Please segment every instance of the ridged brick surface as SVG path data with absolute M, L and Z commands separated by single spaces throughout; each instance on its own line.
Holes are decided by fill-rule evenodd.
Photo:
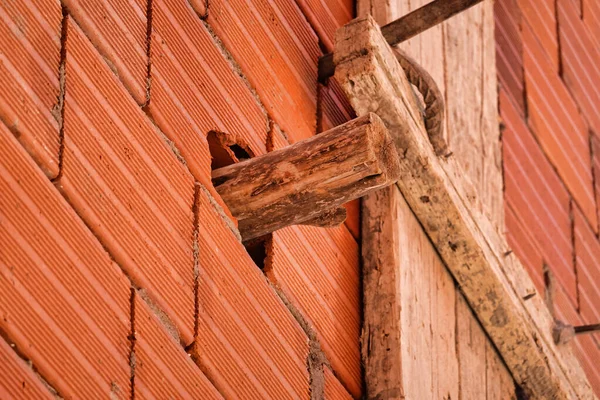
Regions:
M 185 399 L 221 399 L 221 396 L 180 345 L 169 333 L 141 296 L 135 294 L 135 333 L 136 337 L 135 348 L 135 397 L 140 398 L 151 398 L 166 399 L 170 398 Z
M 589 126 L 596 132 L 600 133 L 600 85 L 600 46 L 592 38 L 590 33 L 580 18 L 571 0 L 557 0 L 561 46 L 562 75 L 566 85 L 579 106 Z
M 527 270 L 540 294 L 545 292 L 545 287 L 543 271 L 544 259 L 540 251 L 538 243 L 529 228 L 509 205 L 505 202 L 505 222 L 507 231 L 506 234 L 509 247 L 516 254 L 523 265 Z
M 503 148 L 505 191 L 506 204 L 515 212 L 516 218 L 534 239 L 544 259 L 568 292 L 574 304 L 577 304 L 577 296 L 576 279 L 572 261 L 571 223 L 569 213 L 569 195 L 522 119 L 504 91 L 500 91 L 500 112 L 506 128 L 503 132 Z
M 499 0 L 494 3 L 495 29 L 496 51 L 496 63 L 499 82 L 502 87 L 515 103 L 520 114 L 524 115 L 525 111 L 524 96 L 523 53 L 523 46 L 521 36 L 521 32 L 522 16 L 516 0 Z
M 591 34 L 591 37 L 596 41 L 596 46 L 600 46 L 600 3 L 596 0 L 582 0 L 582 8 L 583 20 L 586 26 Z
M 207 21 L 240 66 L 243 72 L 257 92 L 268 112 L 293 142 L 314 135 L 315 127 L 317 80 L 317 62 L 320 54 L 317 37 L 295 3 L 288 0 L 211 0 L 209 8 Z
M 70 20 L 68 32 L 66 73 L 68 77 L 68 87 L 65 102 L 65 144 L 63 170 L 58 186 L 82 218 L 116 260 L 138 286 L 147 290 L 150 296 L 173 319 L 185 344 L 189 344 L 193 339 L 194 314 L 193 239 L 193 206 L 194 186 L 193 178 L 185 169 L 73 20 Z
M 146 16 L 147 0 L 64 0 L 63 3 L 67 8 L 69 15 L 73 17 L 92 42 L 100 51 L 139 104 L 143 104 L 146 100 L 147 57 L 146 52 L 146 33 L 147 25 Z
M 153 5 L 152 75 L 152 91 L 149 111 L 159 127 L 176 145 L 196 179 L 204 184 L 219 199 L 212 187 L 210 178 L 211 160 L 206 137 L 211 130 L 223 132 L 230 136 L 233 142 L 246 146 L 256 155 L 264 154 L 266 150 L 267 119 L 250 90 L 233 70 L 231 64 L 215 45 L 210 34 L 189 4 L 185 1 L 154 0 Z
M 58 174 L 59 126 L 57 120 L 60 116 L 60 112 L 56 106 L 59 93 L 59 77 L 60 47 L 62 12 L 59 0 L 41 1 L 26 0 L 22 1 L 4 1 L 0 5 L 0 80 L 0 121 L 4 122 L 43 170 L 48 177 L 53 178 Z
M 263 275 L 214 209 L 204 191 L 200 190 L 198 207 L 199 235 L 199 310 L 200 314 L 198 338 L 193 352 L 201 368 L 225 398 L 271 398 L 275 399 L 290 398 L 309 398 L 309 378 L 307 370 L 308 339 Z
M 325 380 L 324 395 L 324 400 L 349 400 L 354 399 L 346 390 L 328 367 L 324 366 L 324 376 Z
M 555 0 L 518 0 L 518 4 L 524 19 L 527 24 L 532 30 L 540 45 L 543 52 L 545 53 L 549 60 L 548 64 L 556 74 L 558 73 L 559 59 L 559 44 L 557 34 L 557 26 Z
M 592 324 L 600 322 L 600 310 L 598 306 L 600 303 L 600 243 L 583 215 L 577 207 L 573 211 L 574 217 L 574 237 L 576 260 L 576 267 L 578 275 L 578 279 L 580 298 L 580 311 L 582 316 L 586 323 Z
M 127 398 L 129 394 L 129 343 L 127 337 L 130 330 L 129 307 L 129 282 L 90 232 L 4 126 L 0 125 L 0 239 L 1 246 L 0 259 L 0 329 L 24 356 L 31 360 L 36 369 L 63 398 L 108 398 L 111 393 L 117 398 Z
M 524 60 L 529 120 L 530 125 L 543 150 L 557 170 L 563 181 L 587 217 L 594 224 L 596 220 L 596 207 L 593 189 L 588 130 L 571 95 L 549 63 L 545 53 L 538 43 L 533 31 L 527 25 L 523 23 Z
M 591 135 L 591 142 L 593 154 L 593 167 L 595 186 L 596 200 L 598 220 L 599 221 L 598 226 L 594 227 L 596 232 L 600 232 L 600 133 L 596 134 L 595 133 Z
M 7 399 L 29 399 L 33 400 L 44 399 L 54 399 L 54 397 L 35 374 L 31 368 L 17 354 L 1 337 L 0 339 L 0 398 Z
M 362 387 L 359 341 L 360 330 L 359 253 L 356 241 L 344 226 L 328 229 L 300 226 L 293 226 L 274 233 L 271 260 L 266 273 L 275 286 L 294 304 L 314 328 L 323 350 L 336 374 L 347 389 L 356 397 L 361 397 Z
M 334 0 L 330 1 L 312 0 L 295 0 L 312 27 L 319 37 L 320 41 L 325 49 L 329 52 L 333 51 L 335 32 L 339 27 L 347 23 L 353 18 L 355 5 L 353 0 Z
M 321 132 L 331 129 L 348 121 L 356 117 L 354 111 L 345 96 L 341 88 L 335 79 L 331 78 L 329 81 L 327 86 L 321 85 L 319 93 L 320 97 L 320 122 L 319 127 Z

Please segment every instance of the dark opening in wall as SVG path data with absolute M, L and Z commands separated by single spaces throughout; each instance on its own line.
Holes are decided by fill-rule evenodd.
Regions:
M 256 265 L 263 271 L 268 266 L 268 261 L 269 253 L 271 248 L 272 240 L 272 235 L 269 234 L 243 243 L 246 250 Z
M 227 166 L 253 157 L 251 150 L 244 143 L 236 143 L 227 135 L 221 132 L 214 131 L 210 131 L 207 138 L 210 153 L 212 158 L 211 169 L 213 170 Z

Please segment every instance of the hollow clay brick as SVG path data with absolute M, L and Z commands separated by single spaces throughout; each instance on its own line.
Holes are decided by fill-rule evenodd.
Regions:
M 556 74 L 558 73 L 559 59 L 559 43 L 557 35 L 557 26 L 555 0 L 517 0 L 523 17 L 523 25 L 528 25 L 531 32 L 547 59 L 548 65 Z
M 0 338 L 0 397 L 7 399 L 12 398 L 25 400 L 26 399 L 36 400 L 41 399 L 54 399 L 54 397 L 26 362 L 20 358 L 7 342 Z
M 237 63 L 264 104 L 269 114 L 286 133 L 292 141 L 297 141 L 311 136 L 315 134 L 317 81 L 317 62 L 322 53 L 319 49 L 317 37 L 302 13 L 295 3 L 285 0 L 271 0 L 267 1 L 253 0 L 210 0 L 207 21 Z
M 199 333 L 192 353 L 201 368 L 225 398 L 309 398 L 309 378 L 307 369 L 308 339 L 291 314 L 270 286 L 262 273 L 214 209 L 205 191 L 201 188 L 198 202 L 199 240 Z
M 506 127 L 503 133 L 503 159 L 506 203 L 513 211 L 517 220 L 529 236 L 533 237 L 542 257 L 568 292 L 573 304 L 577 304 L 576 278 L 572 263 L 571 221 L 569 214 L 569 195 L 559 177 L 504 91 L 500 91 L 500 113 Z
M 523 24 L 524 58 L 525 73 L 527 92 L 527 107 L 529 114 L 529 125 L 545 153 L 554 166 L 573 197 L 591 223 L 595 224 L 597 219 L 595 201 L 593 188 L 588 129 L 579 112 L 576 104 L 560 78 L 552 67 L 532 31 L 527 24 Z
M 312 27 L 319 37 L 321 43 L 327 52 L 332 52 L 334 39 L 336 30 L 347 23 L 353 18 L 355 3 L 351 0 L 343 0 L 326 2 L 315 0 L 297 0 L 297 3 Z
M 20 354 L 32 361 L 34 367 L 63 398 L 128 398 L 130 370 L 128 360 L 130 346 L 127 337 L 130 331 L 130 283 L 74 211 L 47 179 L 8 130 L 0 124 L 0 221 L 0 242 L 3 248 L 0 263 L 0 329 Z
M 324 400 L 350 400 L 354 398 L 348 393 L 344 387 L 339 381 L 328 367 L 324 366 L 324 376 L 325 380 L 324 393 Z
M 578 105 L 589 127 L 595 132 L 600 133 L 600 113 L 598 107 L 600 103 L 600 88 L 598 84 L 600 80 L 600 48 L 597 42 L 592 38 L 591 33 L 581 19 L 571 0 L 559 0 L 557 3 L 558 7 L 559 29 L 561 45 L 562 78 Z
M 574 217 L 574 230 L 575 256 L 576 268 L 578 276 L 578 282 L 580 305 L 580 312 L 585 323 L 592 324 L 600 322 L 600 310 L 598 306 L 600 303 L 600 243 L 598 238 L 594 233 L 579 208 L 575 207 L 573 211 Z
M 361 397 L 362 385 L 359 345 L 360 327 L 359 258 L 358 246 L 354 238 L 344 226 L 329 229 L 301 226 L 293 226 L 274 233 L 271 260 L 266 273 L 271 281 L 302 314 L 315 331 L 324 352 L 342 383 L 356 397 Z
M 496 53 L 496 63 L 499 83 L 506 92 L 517 105 L 518 112 L 523 116 L 525 112 L 524 95 L 523 56 L 523 47 L 521 35 L 522 14 L 518 6 L 517 0 L 499 0 L 494 3 Z
M 184 1 L 154 0 L 153 5 L 152 73 L 151 98 L 148 109 L 155 122 L 168 138 L 173 141 L 194 177 L 210 190 L 213 196 L 220 202 L 220 199 L 212 187 L 210 176 L 211 168 L 211 158 L 206 137 L 211 130 L 225 133 L 232 142 L 247 148 L 254 156 L 266 153 L 267 121 L 266 116 L 248 87 L 235 71 L 235 67 L 219 49 L 210 33 L 191 7 Z
M 59 95 L 59 72 L 61 41 L 61 28 L 62 14 L 59 0 L 40 1 L 19 1 L 1 2 L 0 7 L 0 82 L 0 120 L 7 126 L 49 178 L 53 178 L 58 174 L 59 140 L 59 128 L 60 110 L 57 104 Z
M 141 398 L 148 398 L 152 397 L 165 399 L 169 398 L 188 399 L 221 399 L 222 397 L 176 340 L 169 333 L 166 327 L 139 294 L 135 294 L 135 379 L 135 396 Z
M 82 29 L 132 95 L 138 104 L 143 104 L 146 100 L 147 54 L 146 38 L 147 22 L 146 12 L 147 0 L 64 0 L 63 3 L 66 7 L 70 15 Z
M 65 103 L 65 128 L 63 172 L 57 185 L 82 218 L 137 286 L 146 290 L 154 302 L 169 315 L 177 327 L 183 343 L 188 344 L 193 340 L 194 313 L 193 240 L 193 214 L 194 180 L 108 67 L 102 58 L 72 19 L 68 31 L 66 75 L 68 88 Z

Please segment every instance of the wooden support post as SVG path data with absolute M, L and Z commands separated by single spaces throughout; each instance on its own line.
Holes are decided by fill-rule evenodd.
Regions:
M 585 375 L 571 349 L 565 346 L 556 347 L 552 333 L 553 319 L 540 296 L 531 296 L 533 285 L 526 271 L 513 254 L 505 255 L 507 247 L 505 239 L 496 232 L 488 218 L 473 208 L 465 195 L 465 184 L 461 169 L 452 158 L 446 159 L 437 157 L 427 135 L 422 118 L 411 88 L 403 71 L 377 25 L 370 16 L 352 21 L 337 32 L 334 55 L 335 76 L 359 116 L 376 111 L 390 131 L 400 156 L 400 178 L 397 185 L 463 292 L 465 297 L 519 385 L 533 398 L 548 399 L 595 399 Z M 385 346 L 378 346 L 365 353 L 367 358 L 385 359 Z M 392 374 L 400 365 L 384 364 L 378 374 Z M 394 318 L 393 313 L 364 309 L 365 313 L 374 311 L 384 318 Z M 366 370 L 367 397 L 372 397 L 369 377 L 374 374 Z M 365 359 L 365 367 L 383 365 L 375 360 Z M 379 377 L 377 384 L 379 392 L 386 380 Z M 393 321 L 388 321 L 386 326 L 393 326 Z M 391 296 L 388 301 L 395 302 L 395 298 Z M 365 276 L 374 276 L 365 271 Z
M 276 151 L 213 171 L 212 177 L 215 188 L 229 208 L 233 216 L 237 218 L 240 232 L 244 241 L 255 238 L 293 224 L 307 224 L 325 226 L 343 222 L 346 213 L 338 208 L 345 202 L 361 197 L 372 190 L 393 184 L 398 177 L 398 155 L 385 126 L 377 115 L 368 113 L 363 116 L 321 134 Z

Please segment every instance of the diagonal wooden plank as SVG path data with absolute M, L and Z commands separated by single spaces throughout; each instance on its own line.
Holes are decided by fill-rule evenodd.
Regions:
M 401 178 L 398 186 L 447 266 L 457 281 L 467 300 L 506 363 L 516 381 L 533 397 L 548 399 L 595 398 L 582 370 L 570 349 L 555 347 L 551 335 L 552 319 L 539 296 L 528 296 L 534 289 L 533 284 L 516 258 L 503 256 L 507 247 L 504 239 L 477 207 L 472 207 L 470 199 L 465 199 L 465 183 L 461 178 L 461 169 L 453 158 L 445 160 L 437 158 L 428 140 L 412 90 L 403 72 L 373 19 L 368 17 L 355 20 L 337 31 L 335 48 L 336 79 L 341 85 L 358 115 L 374 112 L 382 118 L 393 137 L 400 157 Z

